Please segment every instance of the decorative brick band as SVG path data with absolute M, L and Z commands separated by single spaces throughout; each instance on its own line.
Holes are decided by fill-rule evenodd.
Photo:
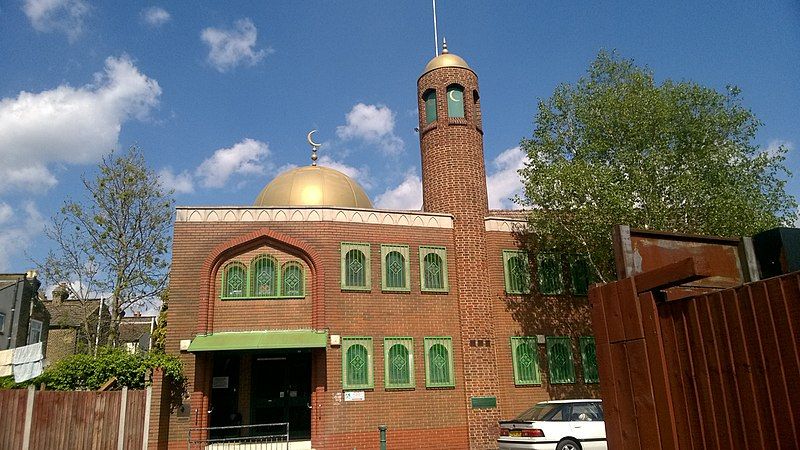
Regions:
M 520 219 L 513 219 L 494 217 L 487 217 L 485 220 L 485 231 L 504 232 L 512 232 L 521 231 L 527 228 L 528 225 L 526 220 Z
M 176 222 L 268 222 L 285 221 L 306 222 L 323 221 L 423 227 L 436 228 L 453 228 L 453 219 L 451 215 L 445 214 L 374 210 L 367 209 L 331 208 L 312 207 L 308 208 L 264 208 L 242 207 L 178 207 L 176 211 Z
M 312 326 L 316 329 L 321 329 L 324 323 L 324 270 L 319 256 L 315 250 L 307 244 L 295 238 L 267 228 L 263 228 L 240 236 L 223 243 L 214 248 L 205 260 L 201 270 L 201 288 L 198 312 L 197 334 L 206 334 L 212 330 L 214 311 L 212 297 L 215 293 L 214 288 L 214 281 L 220 268 L 233 255 L 267 244 L 293 255 L 305 261 L 310 267 L 312 283 Z

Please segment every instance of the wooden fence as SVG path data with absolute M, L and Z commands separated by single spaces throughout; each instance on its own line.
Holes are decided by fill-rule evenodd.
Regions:
M 709 272 L 692 258 L 612 283 L 592 287 L 590 294 L 609 449 L 728 449 L 800 448 L 800 272 L 715 292 L 679 298 L 664 295 L 662 290 L 707 276 Z
M 150 387 L 146 390 L 130 390 L 98 392 L 92 391 L 61 392 L 57 391 L 36 391 L 32 389 L 26 390 L 0 390 L 0 450 L 49 450 L 53 449 L 98 450 L 137 450 L 146 449 L 146 440 L 149 422 Z

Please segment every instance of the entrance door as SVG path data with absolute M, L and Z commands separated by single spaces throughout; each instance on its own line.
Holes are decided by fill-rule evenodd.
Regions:
M 311 409 L 311 363 L 310 352 L 306 350 L 296 350 L 288 352 L 256 354 L 253 358 L 251 395 L 251 424 L 289 422 L 290 439 L 310 439 Z
M 210 404 L 210 427 L 221 427 L 241 425 L 241 417 L 238 399 L 240 356 L 236 354 L 224 352 L 219 352 L 214 355 L 212 386 Z M 211 438 L 226 437 L 239 431 L 231 430 L 213 430 Z

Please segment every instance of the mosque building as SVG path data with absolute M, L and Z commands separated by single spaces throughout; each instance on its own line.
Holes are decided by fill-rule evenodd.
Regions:
M 586 295 L 589 280 L 586 261 L 579 255 L 523 251 L 517 237 L 526 224 L 523 213 L 488 209 L 480 99 L 477 75 L 465 60 L 445 49 L 427 64 L 417 82 L 423 193 L 422 211 L 377 210 L 357 182 L 336 170 L 314 164 L 281 173 L 263 189 L 251 207 L 177 207 L 171 269 L 167 352 L 180 355 L 190 384 L 184 405 L 171 411 L 164 396 L 154 395 L 153 410 L 162 412 L 150 432 L 163 447 L 187 449 L 187 438 L 198 432 L 201 439 L 258 433 L 244 428 L 201 430 L 205 428 L 288 422 L 293 448 L 336 449 L 378 449 L 380 425 L 385 425 L 390 449 L 495 449 L 499 420 L 511 418 L 538 401 L 554 398 L 599 397 L 599 384 Z

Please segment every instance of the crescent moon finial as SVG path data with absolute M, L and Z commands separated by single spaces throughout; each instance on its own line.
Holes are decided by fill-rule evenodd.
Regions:
M 311 157 L 312 161 L 312 166 L 316 166 L 316 162 L 318 158 L 317 155 L 317 150 L 321 145 L 321 144 L 314 142 L 312 137 L 313 135 L 317 130 L 316 129 L 311 131 L 307 134 L 307 140 L 310 145 L 311 145 L 312 149 L 312 153 Z

